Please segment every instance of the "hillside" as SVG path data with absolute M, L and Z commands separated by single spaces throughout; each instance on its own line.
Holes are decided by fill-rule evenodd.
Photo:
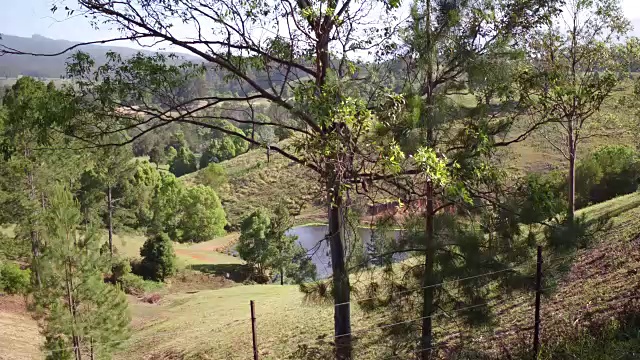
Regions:
M 297 217 L 298 222 L 310 222 L 322 220 L 322 214 L 318 214 L 317 204 L 311 199 L 320 199 L 317 195 L 317 183 L 310 171 L 279 154 L 271 154 L 268 163 L 265 149 L 254 149 L 242 155 L 220 163 L 225 170 L 228 178 L 228 183 L 222 186 L 218 192 L 226 212 L 228 221 L 236 226 L 240 220 L 254 209 L 261 206 L 271 208 L 280 201 L 285 201 L 295 214 L 300 213 Z M 180 177 L 188 184 L 199 183 L 198 172 Z

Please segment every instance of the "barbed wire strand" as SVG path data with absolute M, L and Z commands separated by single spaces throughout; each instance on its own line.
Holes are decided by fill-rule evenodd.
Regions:
M 389 294 L 389 296 L 395 296 L 399 295 L 413 292 L 430 288 L 440 287 L 446 285 L 465 281 L 469 280 L 497 274 L 517 269 L 528 265 L 531 266 L 534 264 L 526 264 L 524 263 L 519 265 L 504 269 L 499 270 L 457 279 L 445 281 L 435 284 L 420 287 L 408 290 L 405 290 Z M 358 302 L 376 299 L 379 297 L 374 295 L 373 297 L 360 299 L 356 299 L 346 302 L 334 304 L 334 308 L 335 307 L 341 306 L 349 304 L 353 302 Z

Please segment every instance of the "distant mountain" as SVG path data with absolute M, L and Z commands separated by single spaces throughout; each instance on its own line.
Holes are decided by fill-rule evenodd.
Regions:
M 19 75 L 31 76 L 45 78 L 58 78 L 66 73 L 66 62 L 69 56 L 74 52 L 80 50 L 88 53 L 100 64 L 106 61 L 105 54 L 109 51 L 115 51 L 126 57 L 132 56 L 141 51 L 145 53 L 154 53 L 151 51 L 145 51 L 121 46 L 99 45 L 84 45 L 64 54 L 58 56 L 50 57 L 19 55 L 6 55 L 0 56 L 0 78 L 5 77 L 16 77 Z M 26 52 L 51 54 L 60 52 L 79 43 L 70 41 L 50 39 L 40 35 L 34 35 L 31 37 L 21 37 L 1 34 L 0 44 L 8 47 Z M 187 55 L 183 55 L 187 60 L 197 61 L 197 58 L 191 57 Z

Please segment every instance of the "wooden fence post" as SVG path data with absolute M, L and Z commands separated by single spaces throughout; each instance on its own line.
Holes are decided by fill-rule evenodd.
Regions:
M 534 360 L 536 360 L 539 358 L 540 346 L 540 326 L 541 322 L 540 317 L 541 300 L 542 290 L 542 266 L 543 262 L 542 253 L 542 247 L 538 245 L 537 250 L 537 258 L 536 281 L 536 287 L 535 310 L 534 339 L 533 342 L 533 352 Z
M 253 300 L 251 300 L 250 303 L 251 314 L 252 332 L 253 354 L 253 356 L 254 360 L 259 360 L 257 344 L 256 325 L 255 310 L 255 305 Z

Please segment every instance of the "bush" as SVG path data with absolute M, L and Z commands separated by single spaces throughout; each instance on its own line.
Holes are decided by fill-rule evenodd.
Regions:
M 141 277 L 137 275 L 129 273 L 125 275 L 120 279 L 120 283 L 124 292 L 128 294 L 133 295 L 139 296 L 149 292 L 155 291 L 162 287 L 163 284 L 152 281 L 145 280 Z
M 140 267 L 141 275 L 146 279 L 157 281 L 163 281 L 168 277 L 174 274 L 176 270 L 176 256 L 170 239 L 166 233 L 161 233 L 148 238 L 139 252 L 143 258 Z
M 131 260 L 123 258 L 114 258 L 111 267 L 111 275 L 109 280 L 113 283 L 121 283 L 121 279 L 126 275 L 131 273 L 132 269 Z
M 10 294 L 26 294 L 28 291 L 30 286 L 31 272 L 29 269 L 22 270 L 16 263 L 7 263 L 0 266 L 0 288 Z
M 638 180 L 640 176 L 640 158 L 636 150 L 628 146 L 620 145 L 608 145 L 599 148 L 580 162 L 576 169 L 576 206 L 580 208 L 605 201 L 621 195 L 632 193 L 638 189 Z

